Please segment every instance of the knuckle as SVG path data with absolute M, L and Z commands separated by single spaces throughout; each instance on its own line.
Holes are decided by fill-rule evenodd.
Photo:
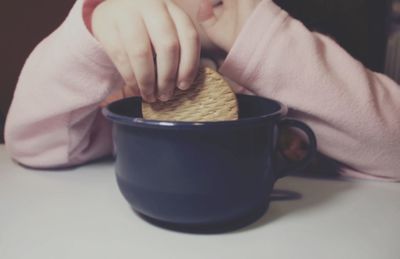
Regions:
M 178 40 L 174 39 L 168 39 L 170 40 L 165 40 L 165 41 L 161 43 L 161 49 L 164 51 L 174 54 L 178 53 L 180 48 L 180 44 L 179 44 Z
M 152 53 L 151 49 L 146 46 L 137 46 L 131 51 L 130 55 L 134 60 L 137 59 L 141 60 L 146 59 L 152 55 Z

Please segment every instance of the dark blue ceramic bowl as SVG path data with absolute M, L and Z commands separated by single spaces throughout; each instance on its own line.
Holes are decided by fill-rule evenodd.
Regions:
M 137 97 L 129 98 L 114 102 L 103 110 L 104 115 L 114 123 L 113 137 L 116 150 L 116 175 L 120 190 L 133 209 L 148 220 L 162 226 L 186 231 L 217 231 L 234 228 L 250 223 L 265 212 L 268 206 L 270 193 L 276 180 L 291 170 L 305 166 L 315 154 L 316 144 L 314 133 L 304 124 L 284 117 L 286 110 L 279 102 L 255 96 L 238 95 L 240 119 L 235 121 L 213 122 L 172 122 L 143 120 L 141 110 L 141 99 Z M 285 126 L 298 127 L 308 135 L 310 146 L 309 153 L 305 159 L 283 170 L 278 168 L 277 163 L 279 128 Z

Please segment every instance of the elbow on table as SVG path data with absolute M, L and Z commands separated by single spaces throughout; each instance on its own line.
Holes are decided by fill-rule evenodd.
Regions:
M 5 132 L 5 145 L 7 151 L 13 160 L 22 165 L 27 167 L 41 169 L 59 168 L 68 166 L 68 159 L 67 154 L 68 146 L 61 142 L 50 142 L 49 139 L 44 136 L 38 136 L 29 134 L 25 131 L 17 129 L 6 123 Z

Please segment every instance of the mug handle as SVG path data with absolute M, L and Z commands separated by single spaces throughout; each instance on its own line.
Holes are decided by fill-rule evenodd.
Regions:
M 316 156 L 317 150 L 317 142 L 316 137 L 314 133 L 311 128 L 304 123 L 300 121 L 294 119 L 288 118 L 282 118 L 278 123 L 278 130 L 279 136 L 283 128 L 297 128 L 304 132 L 308 138 L 308 143 L 309 147 L 306 155 L 303 159 L 298 161 L 294 161 L 290 159 L 283 154 L 282 150 L 279 146 L 279 142 L 277 147 L 281 155 L 286 161 L 290 161 L 290 164 L 286 167 L 279 170 L 277 174 L 277 179 L 287 176 L 291 172 L 297 170 L 301 170 L 305 168 L 312 160 Z

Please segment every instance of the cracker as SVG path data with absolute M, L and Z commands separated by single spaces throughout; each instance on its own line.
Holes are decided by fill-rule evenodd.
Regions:
M 219 73 L 209 68 L 201 68 L 190 89 L 184 91 L 179 89 L 176 89 L 173 97 L 169 101 L 165 102 L 158 101 L 153 103 L 142 102 L 142 108 L 143 118 L 150 120 L 169 121 L 190 121 L 194 122 L 235 120 L 238 119 L 238 106 L 236 96 L 229 85 Z

